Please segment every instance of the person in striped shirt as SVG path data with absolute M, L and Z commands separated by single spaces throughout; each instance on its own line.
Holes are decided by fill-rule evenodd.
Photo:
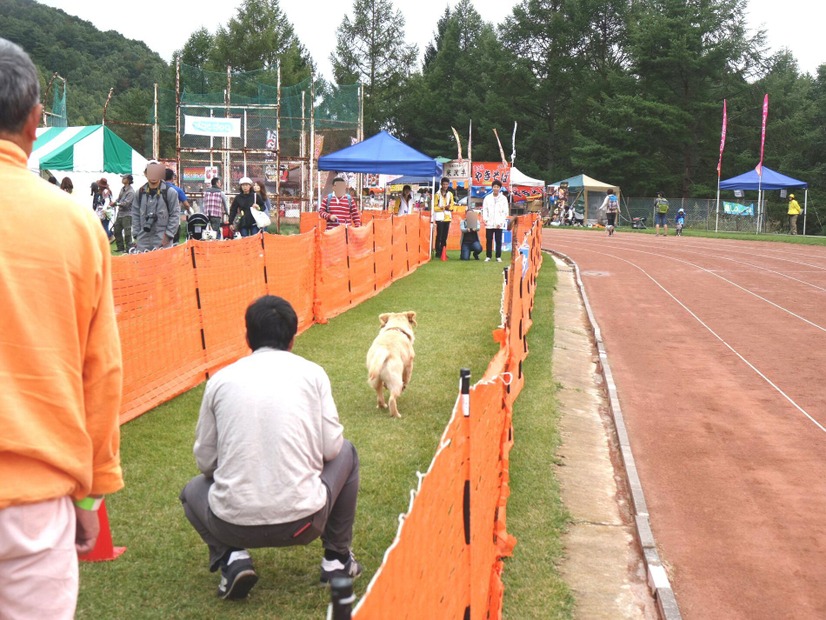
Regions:
M 202 199 L 202 211 L 209 219 L 212 229 L 220 236 L 222 225 L 228 217 L 227 199 L 221 188 L 221 180 L 216 176 L 211 179 L 211 187 L 205 190 Z
M 355 226 L 361 226 L 360 214 L 356 203 L 347 192 L 347 184 L 344 178 L 340 177 L 336 177 L 332 182 L 333 192 L 323 199 L 319 212 L 319 217 L 327 221 L 327 229 L 335 228 L 341 224 Z

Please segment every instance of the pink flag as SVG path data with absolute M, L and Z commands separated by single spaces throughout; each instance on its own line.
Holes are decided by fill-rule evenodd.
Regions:
M 765 94 L 763 103 L 762 122 L 761 147 L 760 156 L 760 161 L 756 169 L 758 175 L 762 176 L 762 169 L 764 158 L 764 152 L 766 133 L 767 118 L 768 114 L 769 100 L 768 94 Z
M 727 105 L 726 100 L 724 100 L 723 111 L 723 116 L 721 137 L 720 150 L 717 169 L 718 175 L 718 179 L 721 173 L 722 159 L 725 146 L 727 130 Z

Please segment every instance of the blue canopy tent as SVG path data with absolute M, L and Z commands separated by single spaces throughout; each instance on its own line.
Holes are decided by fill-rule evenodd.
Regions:
M 381 132 L 359 143 L 319 158 L 318 163 L 318 170 L 357 173 L 413 176 L 428 179 L 432 186 L 437 177 L 441 176 L 443 167 L 441 163 L 409 146 L 385 131 Z
M 442 174 L 442 164 L 402 142 L 385 131 L 383 131 L 359 143 L 319 158 L 318 163 L 318 170 L 376 174 L 390 174 L 410 175 L 433 178 Z
M 720 182 L 720 190 L 745 190 L 758 191 L 758 233 L 762 214 L 762 207 L 763 203 L 762 196 L 766 190 L 773 191 L 796 188 L 801 188 L 805 189 L 804 202 L 804 235 L 806 228 L 806 216 L 808 197 L 808 183 L 786 176 L 763 165 L 761 176 L 755 169 L 735 177 Z M 719 215 L 719 198 L 718 200 L 717 210 Z

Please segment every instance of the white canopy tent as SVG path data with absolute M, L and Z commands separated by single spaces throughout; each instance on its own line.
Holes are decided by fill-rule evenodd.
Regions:
M 532 178 L 527 176 L 514 166 L 512 166 L 510 173 L 510 182 L 512 186 L 536 187 L 540 187 L 544 188 L 545 184 L 542 180 Z

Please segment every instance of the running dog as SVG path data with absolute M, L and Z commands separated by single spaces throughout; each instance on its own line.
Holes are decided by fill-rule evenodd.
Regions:
M 367 353 L 366 364 L 368 372 L 368 383 L 377 393 L 377 408 L 383 409 L 389 407 L 391 416 L 397 418 L 401 417 L 396 403 L 397 399 L 410 382 L 415 355 L 413 345 L 415 338 L 412 328 L 416 326 L 416 312 L 409 311 L 398 313 L 384 313 L 378 316 L 382 326 Z M 385 403 L 384 388 L 390 392 L 389 403 Z

